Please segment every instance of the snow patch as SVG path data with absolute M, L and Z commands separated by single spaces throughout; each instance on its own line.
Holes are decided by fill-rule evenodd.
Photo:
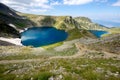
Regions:
M 0 40 L 8 42 L 16 45 L 23 46 L 21 43 L 21 39 L 19 38 L 6 38 L 0 37 Z
M 14 24 L 11 23 L 9 24 L 8 25 L 16 29 L 16 26 Z
M 13 16 L 12 12 L 11 14 L 10 12 L 9 14 Z
M 19 33 L 25 32 L 24 31 L 24 30 L 20 30 Z

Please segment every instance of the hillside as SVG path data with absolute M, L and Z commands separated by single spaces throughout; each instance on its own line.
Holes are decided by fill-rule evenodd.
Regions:
M 119 28 L 117 28 L 109 29 L 101 25 L 92 22 L 89 18 L 83 17 L 79 17 L 75 18 L 70 16 L 51 16 L 28 14 L 21 13 L 14 10 L 1 3 L 0 4 L 0 80 L 120 80 L 120 34 L 118 34 L 119 30 Z M 35 48 L 37 47 L 19 45 L 15 45 L 9 42 L 17 42 L 21 44 L 20 33 L 20 31 L 24 31 L 27 28 L 33 27 L 33 26 L 37 27 L 46 26 L 50 26 L 54 27 L 58 29 L 64 30 L 68 33 L 68 37 L 65 41 L 45 46 L 39 47 Z M 106 37 L 97 39 L 93 34 L 88 31 L 90 30 L 106 30 L 111 33 L 111 34 Z
M 11 8 L 10 8 L 2 3 L 0 3 L 0 14 L 3 14 L 7 16 L 11 16 L 15 18 L 22 19 L 22 17 L 16 14 L 15 11 L 16 10 L 14 10 Z
M 70 30 L 76 28 L 78 28 L 76 27 L 81 25 L 78 25 L 76 21 L 70 16 L 52 16 L 38 15 L 29 14 L 17 13 L 20 15 L 25 17 L 33 22 L 34 22 L 34 26 L 52 26 L 58 28 L 56 29 Z
M 52 16 L 38 15 L 29 14 L 17 13 L 20 15 L 26 17 L 26 18 L 34 23 L 33 26 L 38 26 L 36 27 L 45 26 L 52 26 L 58 29 L 64 30 L 69 33 L 69 36 L 67 40 L 78 39 L 76 38 L 85 37 L 91 37 L 95 38 L 95 36 L 93 34 L 86 30 L 82 28 L 79 29 L 79 27 L 81 27 L 74 19 L 73 17 L 69 16 Z
M 7 6 L 2 3 L 0 3 L 0 23 L 4 23 L 4 24 L 8 25 L 12 24 L 15 28 L 16 26 L 16 29 L 22 29 L 31 25 L 30 21 L 21 16 L 17 14 L 17 11 L 16 11 L 11 8 Z
M 1 6 L 0 13 L 0 23 L 1 27 L 0 28 L 1 32 L 1 36 L 4 37 L 12 37 L 17 34 L 18 35 L 19 35 L 19 33 L 21 30 L 25 30 L 25 28 L 33 27 L 34 26 L 38 27 L 43 26 L 52 26 L 58 28 L 56 29 L 61 29 L 67 31 L 69 33 L 70 37 L 69 36 L 68 40 L 76 39 L 82 37 L 88 36 L 89 37 L 93 37 L 94 39 L 94 35 L 92 35 L 89 31 L 82 29 L 84 28 L 78 29 L 79 26 L 80 28 L 80 25 L 70 16 L 47 16 L 39 15 L 27 14 L 21 13 L 16 11 L 1 3 L 0 6 Z M 11 31 L 12 29 L 13 31 L 13 32 Z M 2 25 L 4 24 L 5 26 Z M 18 37 L 20 36 L 18 36 L 16 36 Z M 5 27 L 6 26 L 8 27 Z M 10 31 L 12 32 L 9 32 Z M 86 33 L 83 33 L 84 32 Z
M 92 80 L 97 79 L 102 80 L 106 79 L 107 80 L 119 80 L 120 72 L 120 55 L 118 54 L 113 54 L 106 52 L 105 48 L 103 44 L 99 46 L 100 48 L 101 46 L 100 50 L 97 50 L 98 46 L 99 44 L 96 42 L 94 42 L 98 40 L 95 39 L 91 41 L 90 40 L 89 38 L 81 38 L 80 40 L 74 41 L 70 41 L 64 42 L 64 45 L 59 45 L 58 47 L 49 49 L 41 48 L 24 47 L 16 46 L 0 46 L 0 79 L 5 80 L 50 80 Z M 109 42 L 111 42 L 111 39 L 115 38 L 116 37 L 116 41 L 118 36 L 115 36 L 107 40 Z M 114 48 L 114 44 L 110 49 L 116 49 Z M 109 45 L 108 43 L 107 50 L 111 45 L 112 44 Z M 102 40 L 101 42 L 105 41 L 101 39 Z M 86 45 L 82 44 L 85 43 L 85 44 Z M 90 43 L 88 44 L 86 44 L 86 43 Z M 119 48 L 119 43 L 118 46 Z M 68 46 L 67 48 L 65 47 Z
M 80 28 L 88 30 L 107 30 L 108 28 L 99 24 L 95 23 L 92 22 L 89 18 L 85 17 L 76 17 L 74 18 L 81 27 L 78 28 Z
M 12 27 L 1 21 L 0 22 L 0 37 L 12 37 L 17 38 L 15 37 L 20 37 L 20 35 L 18 31 L 13 27 Z
M 0 37 L 20 37 L 19 31 L 20 29 L 24 29 L 26 27 L 31 25 L 30 21 L 26 19 L 25 19 L 17 14 L 16 15 L 16 11 L 1 3 L 0 4 Z
M 120 54 L 120 34 L 112 34 L 108 36 L 100 39 L 98 40 L 93 40 L 93 43 L 91 44 L 86 45 L 90 48 L 90 49 L 100 51 L 104 51 L 116 54 Z
M 113 27 L 115 28 L 110 28 L 108 31 L 114 34 L 116 33 L 120 33 L 120 27 Z
M 86 30 L 106 30 L 106 28 L 97 24 L 93 23 L 89 18 L 84 17 L 80 17 L 74 18 L 70 16 L 52 16 L 38 15 L 30 14 L 26 14 L 19 12 L 16 11 L 1 3 L 0 4 L 0 25 L 4 25 L 3 24 L 7 25 L 7 27 L 11 28 L 15 28 L 13 29 L 20 32 L 21 30 L 25 30 L 25 28 L 33 27 L 34 26 L 38 27 L 43 26 L 52 26 L 58 28 L 56 29 L 61 29 L 66 31 L 71 35 L 72 35 L 70 39 L 73 39 L 73 33 L 74 34 L 77 36 L 75 37 L 74 38 L 86 37 L 85 36 L 91 37 L 95 38 L 94 37 L 89 31 Z M 4 30 L 10 31 L 5 27 L 1 28 L 0 26 L 1 30 L 3 30 L 3 28 L 5 28 Z M 11 34 L 8 32 L 6 32 L 6 34 Z M 87 33 L 82 33 L 82 32 L 86 32 Z M 0 33 L 3 34 L 3 32 Z
M 53 26 L 59 29 L 64 29 L 69 30 L 75 28 L 75 27 L 79 29 L 92 30 L 105 30 L 109 29 L 105 27 L 96 23 L 93 23 L 89 18 L 85 17 L 75 17 L 75 18 L 71 16 L 52 16 L 38 15 L 29 14 L 17 13 L 22 16 L 27 17 L 27 19 L 32 20 L 30 21 L 34 22 L 34 25 L 37 26 L 43 25 L 46 26 Z

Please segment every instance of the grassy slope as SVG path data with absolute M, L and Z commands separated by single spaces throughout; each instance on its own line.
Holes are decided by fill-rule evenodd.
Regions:
M 3 20 L 5 24 L 8 23 L 10 23 L 14 25 L 19 29 L 23 29 L 27 27 L 31 26 L 32 22 L 31 22 L 27 19 L 21 19 L 10 16 L 5 15 L 1 13 L 0 14 L 0 18 L 2 19 L 0 19 L 2 22 Z
M 101 37 L 105 37 L 115 34 L 120 34 L 120 28 L 116 28 L 118 27 L 114 28 L 110 28 L 105 31 L 108 31 L 108 34 L 101 35 L 103 36 Z
M 93 44 L 87 45 L 90 47 L 95 50 L 101 51 L 103 51 L 101 50 L 106 51 L 111 53 L 120 54 L 120 34 L 112 34 L 108 36 L 103 38 L 104 39 L 100 39 L 102 40 L 98 42 Z
M 89 18 L 85 17 L 75 17 L 75 19 L 81 26 L 81 28 L 89 30 L 107 30 L 107 28 L 100 25 L 96 23 L 93 23 Z
M 120 71 L 119 66 L 120 68 L 120 62 L 119 60 L 107 59 L 95 59 L 79 58 L 75 58 L 73 59 L 56 59 L 40 61 L 28 63 L 24 63 L 6 64 L 0 64 L 0 79 L 3 80 L 31 80 L 29 79 L 38 80 L 48 80 L 50 78 L 54 78 L 55 80 L 59 79 L 60 80 L 93 80 L 98 80 L 96 79 L 103 80 L 119 80 Z
M 36 26 L 52 26 L 57 28 L 58 29 L 64 29 L 65 31 L 67 25 L 68 26 L 70 27 L 67 27 L 68 29 L 73 26 L 69 26 L 69 24 L 67 24 L 63 21 L 68 17 L 70 16 L 54 16 L 40 15 L 26 14 L 18 13 L 22 16 L 26 16 L 25 17 L 35 23 L 33 24 Z M 70 25 L 71 25 L 71 24 L 70 23 Z M 66 26 L 63 26 L 64 25 Z M 74 28 L 75 28 L 75 27 L 74 26 Z
M 78 56 L 74 58 L 60 58 L 59 59 L 59 55 L 62 55 L 63 57 L 66 55 L 72 55 L 77 53 L 77 51 L 75 47 L 71 48 L 67 50 L 64 50 L 60 52 L 55 52 L 50 49 L 50 51 L 48 48 L 48 52 L 41 52 L 41 54 L 38 50 L 38 53 L 33 51 L 31 47 L 17 47 L 19 48 L 12 46 L 14 47 L 0 47 L 0 53 L 4 53 L 0 55 L 0 60 L 1 58 L 0 65 L 0 79 L 3 80 L 31 80 L 29 79 L 38 80 L 47 80 L 51 78 L 54 78 L 55 80 L 59 79 L 60 80 L 95 80 L 99 79 L 100 80 L 119 80 L 120 72 L 120 60 L 116 58 L 108 58 L 110 59 L 101 58 L 85 57 L 87 56 L 80 57 Z M 11 63 L 3 64 L 5 61 L 2 60 L 8 60 L 10 60 L 8 61 L 15 60 L 15 61 L 19 60 L 27 60 L 30 59 L 34 59 L 32 62 L 25 62 L 27 61 L 21 62 Z M 92 53 L 91 54 L 96 55 L 100 55 L 103 53 Z M 35 61 L 35 59 L 39 59 L 40 60 Z M 57 55 L 58 57 L 53 57 Z M 3 62 L 1 65 L 1 60 Z M 89 54 L 86 55 L 89 56 Z M 51 58 L 52 57 L 54 58 Z
M 114 34 L 118 34 L 119 33 L 120 35 L 120 28 L 110 28 L 108 31 L 109 33 Z
M 14 46 L 12 47 L 1 47 L 0 50 L 0 60 L 17 60 L 36 59 L 40 59 L 42 60 L 31 62 L 16 63 L 6 64 L 0 64 L 0 79 L 3 80 L 31 80 L 29 79 L 38 80 L 48 80 L 48 78 L 51 78 L 63 80 L 80 80 L 78 79 L 85 80 L 98 80 L 96 79 L 103 80 L 119 80 L 120 72 L 120 60 L 114 59 L 109 59 L 97 58 L 99 59 L 93 58 L 81 57 L 69 59 L 69 58 L 60 59 L 58 58 L 52 59 L 48 59 L 49 57 L 59 55 L 65 56 L 63 55 L 72 55 L 77 53 L 77 51 L 75 47 L 59 52 L 55 52 L 52 50 L 50 49 L 57 45 L 57 46 L 62 44 L 60 43 L 57 44 L 55 44 L 49 47 L 44 47 L 49 50 L 46 52 L 41 52 L 43 53 L 38 52 L 38 54 L 31 52 L 33 51 L 32 48 L 28 47 L 19 47 L 14 48 Z M 71 22 L 71 21 L 67 23 L 64 22 L 65 17 L 60 17 L 58 18 L 54 17 L 55 21 L 56 20 L 55 24 L 52 24 L 57 27 L 55 28 L 62 29 L 66 29 L 66 30 L 69 34 L 70 35 L 67 40 L 71 40 L 75 39 L 80 38 L 87 35 L 88 36 L 92 36 L 88 31 L 84 30 L 78 30 Z M 29 17 L 27 14 L 29 20 L 30 19 L 33 21 L 38 20 L 38 22 L 36 23 L 33 24 L 35 25 L 40 24 L 39 20 L 43 20 L 43 16 L 30 15 Z M 60 26 L 63 25 L 62 27 Z M 38 19 L 39 18 L 41 19 Z M 10 54 L 12 55 L 9 55 Z
M 105 58 L 93 57 L 94 54 L 95 55 L 103 55 L 103 53 L 89 53 L 85 54 L 88 56 L 83 56 L 79 57 L 79 56 L 72 58 L 67 57 L 63 58 L 66 55 L 66 56 L 76 54 L 77 52 L 76 48 L 75 47 L 59 52 L 55 52 L 52 50 L 48 48 L 48 51 L 46 52 L 33 52 L 33 48 L 29 47 L 17 47 L 19 48 L 12 46 L 14 47 L 0 47 L 0 53 L 4 53 L 0 56 L 1 61 L 0 62 L 0 79 L 5 80 L 31 80 L 29 79 L 38 80 L 47 80 L 51 78 L 54 78 L 55 80 L 59 79 L 60 80 L 95 80 L 99 79 L 100 80 L 119 80 L 120 72 L 120 60 L 116 58 L 112 58 L 106 59 Z M 17 61 L 19 62 L 14 63 L 9 63 L 4 64 L 4 62 L 8 62 L 7 61 L 3 61 L 2 65 L 1 62 L 3 60 L 9 60 L 9 61 L 13 60 L 15 60 L 11 62 Z M 27 60 L 29 59 L 35 59 L 31 62 L 26 62 L 28 61 L 21 62 L 23 60 Z M 60 57 L 59 59 L 59 55 L 62 55 L 63 57 Z M 20 63 L 19 61 L 17 60 L 20 60 Z M 57 58 L 56 56 L 57 54 Z M 90 56 L 91 54 L 92 56 Z M 36 60 L 37 59 L 39 60 Z

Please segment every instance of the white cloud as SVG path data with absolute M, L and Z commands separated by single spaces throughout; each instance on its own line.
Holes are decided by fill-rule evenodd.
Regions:
M 57 1 L 54 1 L 53 3 L 52 1 L 50 5 L 54 6 L 57 5 L 61 5 L 61 3 Z
M 109 1 L 107 0 L 63 0 L 63 4 L 68 5 L 80 5 L 87 4 L 92 2 L 105 3 Z
M 66 5 L 80 5 L 89 3 L 93 1 L 94 0 L 63 0 L 63 3 Z
M 120 0 L 117 1 L 117 2 L 112 5 L 113 6 L 120 6 Z
M 44 12 L 52 8 L 51 7 L 49 4 L 49 0 L 1 0 L 0 2 L 1 2 L 16 10 L 18 11 L 25 12 L 29 13 L 34 11 L 37 12 Z
M 46 12 L 48 10 L 46 9 L 31 9 L 30 12 L 39 12 L 37 11 L 42 12 Z
M 109 0 L 0 0 L 0 2 L 1 2 L 18 11 L 28 13 L 38 13 L 36 14 L 40 13 L 39 14 L 42 12 L 45 12 L 54 8 L 54 6 L 63 5 L 81 5 L 86 4 L 92 2 L 106 2 Z M 118 2 L 113 5 L 115 6 L 120 5 L 120 0 Z
M 95 2 L 97 2 L 104 3 L 109 1 L 107 0 L 95 0 Z

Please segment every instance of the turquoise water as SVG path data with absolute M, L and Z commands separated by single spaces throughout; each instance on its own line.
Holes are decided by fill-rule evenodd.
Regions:
M 97 38 L 100 38 L 103 34 L 107 34 L 109 32 L 105 31 L 93 30 L 89 30 L 90 32 L 94 34 Z
M 53 27 L 49 27 L 45 26 L 43 27 L 34 27 L 30 28 L 27 30 L 21 33 L 21 43 L 26 46 L 30 46 L 37 47 L 43 46 L 55 43 L 63 41 L 68 37 L 68 34 L 63 30 L 57 30 L 57 29 Z

